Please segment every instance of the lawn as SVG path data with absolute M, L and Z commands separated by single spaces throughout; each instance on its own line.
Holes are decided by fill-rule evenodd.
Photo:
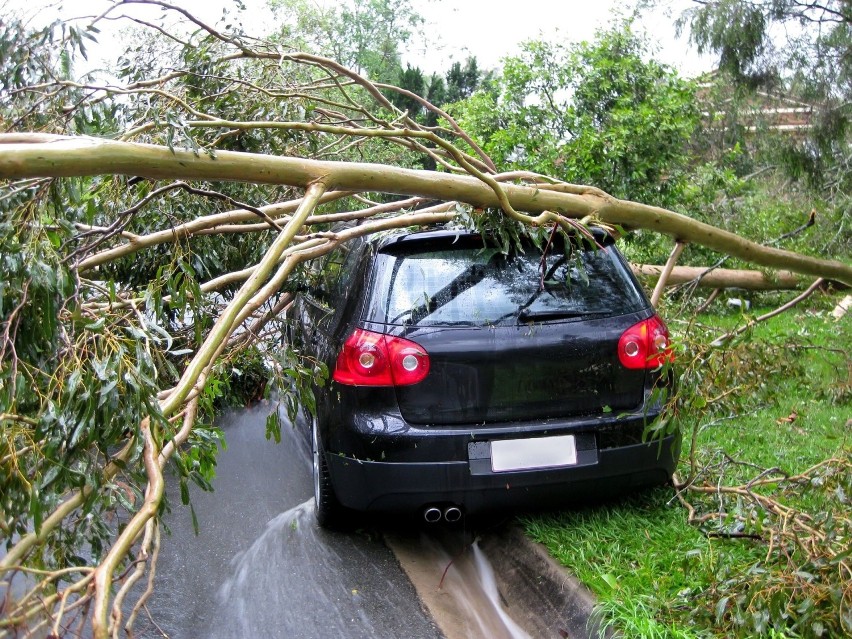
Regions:
M 690 486 L 679 493 L 667 486 L 596 508 L 525 518 L 526 531 L 591 588 L 598 598 L 600 619 L 627 637 L 837 637 L 852 634 L 852 521 L 852 392 L 850 388 L 852 315 L 837 321 L 829 314 L 838 297 L 818 294 L 792 310 L 755 326 L 740 338 L 720 347 L 706 348 L 713 339 L 782 303 L 783 296 L 764 295 L 761 306 L 745 313 L 725 307 L 682 321 L 670 309 L 666 316 L 679 345 L 677 369 L 681 380 L 676 416 L 684 434 L 684 450 L 677 478 Z

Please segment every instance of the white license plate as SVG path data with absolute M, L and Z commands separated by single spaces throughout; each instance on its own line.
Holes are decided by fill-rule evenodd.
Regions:
M 571 466 L 577 464 L 577 455 L 574 435 L 566 435 L 528 439 L 491 441 L 491 466 L 493 472 L 500 472 L 553 467 Z

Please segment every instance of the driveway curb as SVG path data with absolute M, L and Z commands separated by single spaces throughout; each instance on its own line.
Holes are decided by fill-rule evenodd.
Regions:
M 531 636 L 539 638 L 574 639 L 596 639 L 600 636 L 598 624 L 592 613 L 595 602 L 594 596 L 586 587 L 550 556 L 545 547 L 530 540 L 517 525 L 512 525 L 489 533 L 480 540 L 480 547 L 492 565 L 499 590 L 509 613 Z

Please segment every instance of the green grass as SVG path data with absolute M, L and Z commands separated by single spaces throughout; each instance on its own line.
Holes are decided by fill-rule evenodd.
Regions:
M 840 637 L 852 627 L 852 612 L 848 612 L 852 586 L 832 560 L 849 542 L 851 530 L 837 519 L 849 518 L 852 483 L 848 466 L 833 474 L 819 472 L 808 482 L 757 487 L 752 490 L 814 517 L 812 527 L 829 535 L 823 548 L 805 553 L 793 543 L 769 546 L 773 527 L 783 528 L 785 522 L 766 513 L 747 498 L 689 493 L 683 495 L 707 520 L 689 524 L 688 513 L 669 486 L 593 508 L 527 518 L 523 522 L 530 537 L 541 542 L 597 595 L 600 620 L 630 637 Z M 670 321 L 670 328 L 682 338 L 681 369 L 696 365 L 682 374 L 680 420 L 686 445 L 678 476 L 690 476 L 689 445 L 694 431 L 697 484 L 735 486 L 745 484 L 770 468 L 774 476 L 796 475 L 832 456 L 850 461 L 852 438 L 848 344 L 852 343 L 852 316 L 836 323 L 828 314 L 832 301 L 819 298 L 753 328 L 745 337 L 721 349 L 705 352 L 697 348 L 747 320 L 737 311 L 703 315 L 693 322 Z M 841 621 L 843 596 L 847 619 Z M 752 311 L 753 317 L 773 307 Z
M 636 632 L 638 628 L 654 625 L 660 629 L 670 627 L 678 618 L 673 612 L 684 605 L 684 599 L 702 586 L 701 572 L 695 568 L 710 560 L 713 554 L 710 542 L 686 523 L 687 514 L 676 502 L 672 504 L 673 492 L 669 489 L 658 489 L 614 504 L 556 515 L 531 518 L 525 522 L 527 531 L 535 540 L 545 544 L 553 555 L 566 566 L 599 597 L 604 606 L 602 610 L 604 620 L 617 619 L 626 636 L 647 636 Z M 668 633 L 657 636 L 691 636 Z

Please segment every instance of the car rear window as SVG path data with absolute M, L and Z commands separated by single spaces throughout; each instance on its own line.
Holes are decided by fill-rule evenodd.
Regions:
M 378 253 L 370 298 L 366 308 L 365 320 L 384 324 L 430 326 L 478 326 L 507 323 L 562 320 L 579 317 L 621 315 L 643 309 L 648 304 L 613 246 L 599 249 L 550 250 L 543 260 L 541 253 L 532 247 L 524 253 L 503 254 L 496 249 L 483 248 L 480 240 L 478 244 L 467 242 L 438 245 L 431 243 L 418 247 L 416 243 L 393 247 L 392 251 Z

